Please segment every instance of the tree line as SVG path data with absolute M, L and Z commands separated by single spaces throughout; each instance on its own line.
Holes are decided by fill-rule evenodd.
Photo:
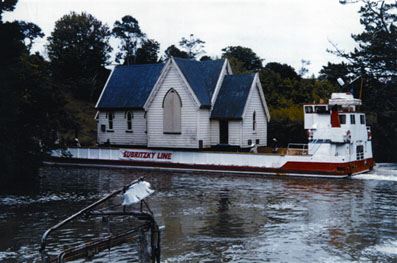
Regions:
M 44 59 L 39 53 L 32 54 L 31 49 L 35 39 L 44 36 L 39 26 L 25 21 L 3 22 L 2 13 L 14 11 L 17 0 L 8 0 L 0 2 L 0 47 L 1 57 L 0 64 L 1 150 L 1 164 L 6 173 L 14 174 L 26 169 L 28 165 L 17 165 L 28 161 L 34 166 L 39 163 L 43 153 L 60 146 L 60 134 L 72 129 L 78 129 L 79 124 L 72 112 L 65 107 L 69 96 L 88 103 L 94 103 L 103 87 L 109 74 L 108 68 L 113 48 L 109 43 L 112 36 L 119 41 L 115 54 L 115 62 L 126 65 L 164 62 L 169 56 L 200 60 L 208 60 L 227 57 L 234 73 L 259 72 L 266 99 L 271 112 L 272 120 L 269 126 L 269 136 L 277 138 L 282 146 L 290 142 L 305 142 L 302 105 L 308 102 L 325 102 L 333 91 L 352 91 L 357 98 L 359 91 L 364 102 L 362 109 L 371 113 L 367 123 L 373 126 L 375 157 L 383 161 L 396 161 L 397 141 L 396 135 L 397 125 L 396 105 L 397 41 L 396 14 L 397 4 L 384 1 L 361 0 L 362 4 L 359 11 L 364 30 L 361 34 L 352 35 L 358 47 L 349 53 L 336 48 L 329 51 L 343 58 L 345 62 L 337 64 L 329 63 L 323 67 L 318 77 L 305 78 L 307 61 L 302 60 L 302 67 L 297 73 L 293 67 L 276 62 L 266 62 L 248 47 L 236 46 L 226 46 L 218 57 L 213 58 L 205 55 L 205 42 L 191 34 L 177 43 L 166 48 L 164 54 L 160 57 L 160 44 L 141 30 L 139 23 L 133 16 L 127 15 L 116 21 L 111 29 L 87 12 L 78 13 L 74 12 L 65 15 L 56 21 L 54 29 L 47 39 L 46 49 L 48 54 L 48 59 Z M 337 78 L 343 78 L 350 85 L 341 86 L 337 84 Z M 364 80 L 364 88 L 357 87 L 358 81 L 351 82 L 359 77 Z M 341 1 L 344 5 L 349 2 Z

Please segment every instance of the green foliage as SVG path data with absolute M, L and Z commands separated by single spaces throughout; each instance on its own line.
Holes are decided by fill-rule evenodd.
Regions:
M 386 161 L 397 161 L 397 141 L 395 137 L 395 128 L 397 125 L 397 88 L 396 90 L 397 79 L 397 2 L 393 2 L 366 0 L 361 0 L 362 5 L 359 11 L 361 15 L 360 23 L 364 26 L 364 31 L 359 34 L 353 34 L 352 37 L 357 43 L 357 47 L 352 51 L 348 53 L 337 50 L 332 52 L 348 61 L 347 66 L 344 70 L 341 66 L 325 67 L 323 72 L 328 78 L 333 74 L 338 73 L 344 73 L 346 69 L 352 78 L 361 77 L 364 81 L 361 96 L 363 103 L 361 110 L 369 112 L 373 117 L 369 119 L 368 124 L 372 126 L 373 134 L 373 139 L 374 155 L 377 160 Z M 361 93 L 355 92 L 356 96 Z
M 209 56 L 205 56 L 207 55 L 203 56 L 200 58 L 200 61 L 209 61 L 213 59 Z
M 266 64 L 265 69 L 268 69 L 273 71 L 274 72 L 279 74 L 281 78 L 298 79 L 300 79 L 300 76 L 296 73 L 295 69 L 291 66 L 286 64 L 282 64 L 277 62 L 271 62 Z
M 271 118 L 269 125 L 269 138 L 276 137 L 281 146 L 286 146 L 290 142 L 297 142 L 304 143 L 306 139 L 303 127 L 303 103 L 325 103 L 330 96 L 332 92 L 336 92 L 338 88 L 330 83 L 319 81 L 315 79 L 302 79 L 287 71 L 281 71 L 282 75 L 288 72 L 292 78 L 282 77 L 280 73 L 273 71 L 272 67 L 279 71 L 279 64 L 271 67 L 267 67 L 259 72 L 261 83 L 269 109 Z M 287 64 L 283 68 L 288 69 Z
M 339 78 L 343 79 L 346 84 L 349 80 L 347 76 L 349 72 L 349 67 L 345 62 L 339 63 L 341 64 L 336 64 L 328 62 L 327 66 L 323 66 L 323 67 L 320 72 L 319 79 L 320 80 L 324 80 L 329 81 L 336 85 L 337 85 L 337 79 Z
M 19 24 L 22 32 L 25 37 L 28 41 L 27 44 L 25 40 L 25 43 L 27 48 L 30 53 L 31 48 L 33 44 L 34 39 L 38 38 L 39 36 L 40 38 L 44 37 L 44 33 L 42 32 L 40 27 L 39 27 L 35 24 L 31 23 L 27 23 L 23 21 L 20 21 Z
M 16 180 L 18 185 L 22 185 L 37 169 L 42 156 L 59 145 L 55 145 L 58 133 L 74 125 L 72 119 L 64 109 L 65 101 L 60 90 L 53 85 L 49 64 L 39 54 L 29 55 L 30 46 L 35 38 L 44 36 L 40 28 L 35 24 L 18 21 L 4 23 L 0 20 L 0 58 L 0 113 L 0 123 L 0 165 L 2 169 L 1 177 L 2 181 L 1 187 L 6 186 L 8 182 Z M 1 10 L 13 10 L 13 4 L 5 8 L 1 5 Z
M 136 53 L 136 64 L 144 64 L 157 63 L 159 60 L 158 54 L 159 52 L 160 45 L 157 41 L 150 39 L 143 41 L 142 47 L 138 48 L 137 52 Z
M 15 8 L 15 6 L 18 1 L 19 0 L 4 0 L 0 1 L 0 20 L 2 20 L 2 14 L 5 10 L 6 12 L 13 11 Z
M 39 55 L 22 55 L 18 69 L 17 76 L 20 87 L 18 98 L 18 117 L 17 115 L 18 126 L 23 128 L 18 131 L 19 137 L 18 142 L 21 146 L 21 148 L 26 147 L 32 149 L 32 153 L 41 152 L 47 152 L 60 145 L 55 145 L 58 138 L 58 133 L 66 129 L 73 127 L 74 123 L 72 118 L 68 115 L 64 108 L 66 102 L 63 95 L 56 88 L 52 83 L 50 77 L 49 64 Z
M 51 67 L 54 78 L 57 84 L 71 90 L 72 93 L 78 98 L 94 101 L 98 96 L 106 80 L 108 73 L 104 66 L 108 64 L 109 54 L 112 49 L 109 44 L 110 32 L 108 27 L 91 15 L 84 12 L 80 14 L 72 12 L 69 14 L 65 15 L 56 22 L 54 30 L 48 38 L 48 55 L 51 61 Z
M 234 57 L 230 57 L 229 56 L 228 61 L 231 67 L 233 74 L 247 74 L 251 72 L 245 67 L 244 62 L 239 60 L 238 58 Z
M 242 62 L 242 68 L 247 71 L 251 72 L 255 72 L 261 69 L 262 69 L 262 63 L 263 59 L 259 58 L 250 48 L 239 46 L 229 46 L 227 47 L 222 49 L 223 53 L 221 58 L 227 58 L 231 61 L 232 57 L 236 58 L 238 61 Z M 243 69 L 238 69 L 241 70 Z
M 165 51 L 165 59 L 169 59 L 172 56 L 182 58 L 190 58 L 187 52 L 183 51 L 182 51 L 175 46 L 176 45 L 170 45 Z
M 199 55 L 205 53 L 205 51 L 203 50 L 205 42 L 206 41 L 203 41 L 198 38 L 194 37 L 194 34 L 190 34 L 189 38 L 182 37 L 181 41 L 179 42 L 179 46 L 186 52 L 189 58 L 194 59 Z
M 306 60 L 302 59 L 301 62 L 301 68 L 299 70 L 299 76 L 302 77 L 306 75 L 309 71 L 306 67 L 307 66 L 311 64 L 312 63 L 308 60 Z
M 357 43 L 359 47 L 349 54 L 347 54 L 354 67 L 358 70 L 363 66 L 374 78 L 391 77 L 397 78 L 396 74 L 397 70 L 397 6 L 397 2 L 388 4 L 384 1 L 373 1 L 365 0 L 364 3 L 359 12 L 361 15 L 360 23 L 365 27 L 365 31 L 359 34 L 353 34 L 352 37 Z
M 116 38 L 120 39 L 122 43 L 121 47 L 121 51 L 116 54 L 116 62 L 120 62 L 121 58 L 123 60 L 125 65 L 136 64 L 137 51 L 144 43 L 146 38 L 146 34 L 141 31 L 138 21 L 133 17 L 129 15 L 127 15 L 122 18 L 122 21 L 116 21 L 113 28 L 112 33 Z M 150 44 L 153 45 L 153 43 Z

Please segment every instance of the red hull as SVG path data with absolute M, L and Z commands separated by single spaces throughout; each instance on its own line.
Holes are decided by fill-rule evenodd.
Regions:
M 103 160 L 95 159 L 61 158 L 53 157 L 44 163 L 51 164 L 71 164 L 93 166 L 127 167 L 156 168 L 161 168 L 175 170 L 189 170 L 225 172 L 265 174 L 284 175 L 332 177 L 344 177 L 368 171 L 374 167 L 375 163 L 372 158 L 363 160 L 346 163 L 307 162 L 288 162 L 280 168 L 269 168 L 250 166 L 234 166 L 189 164 L 165 162 L 138 161 L 130 160 Z

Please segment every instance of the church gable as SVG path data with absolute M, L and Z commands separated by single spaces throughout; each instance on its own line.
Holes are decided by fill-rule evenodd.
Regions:
M 197 99 L 178 69 L 174 64 L 170 63 L 162 74 L 161 79 L 156 86 L 150 97 L 150 101 L 146 107 L 147 112 L 148 130 L 148 147 L 154 147 L 192 148 L 198 148 L 198 126 L 197 122 L 199 107 Z
M 222 119 L 237 120 L 242 119 L 244 110 L 246 103 L 255 75 L 253 74 L 244 74 L 240 75 L 229 75 L 225 76 L 220 90 L 216 101 L 211 114 L 211 119 Z

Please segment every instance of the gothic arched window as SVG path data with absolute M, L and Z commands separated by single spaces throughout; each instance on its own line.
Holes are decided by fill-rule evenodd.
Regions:
M 181 111 L 182 103 L 179 95 L 176 90 L 172 89 L 170 89 L 166 94 L 163 101 L 163 132 L 166 133 L 173 133 L 180 134 L 181 132 Z

